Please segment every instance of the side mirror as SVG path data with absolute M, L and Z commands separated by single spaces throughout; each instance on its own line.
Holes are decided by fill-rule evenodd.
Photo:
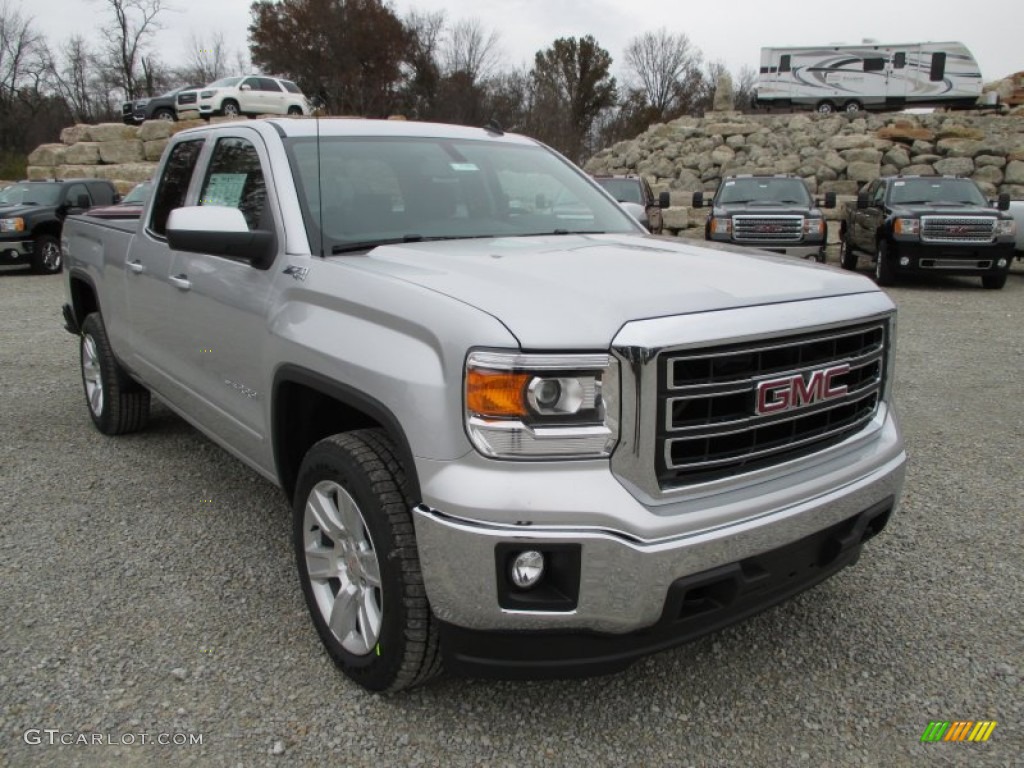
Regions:
M 670 193 L 666 191 L 659 192 L 658 203 L 658 207 L 662 209 L 669 208 L 671 204 L 670 197 Z
M 694 192 L 692 199 L 692 207 L 697 208 L 702 208 L 704 204 L 703 192 Z
M 650 226 L 646 210 L 643 206 L 637 203 L 629 202 L 619 202 L 620 206 L 638 222 L 645 227 L 649 232 Z
M 243 84 L 240 86 L 240 90 L 245 91 L 249 91 L 253 88 L 248 84 Z
M 1005 211 L 1009 209 L 1010 205 L 1010 197 L 1009 193 L 1001 193 L 997 199 L 997 208 L 1001 211 Z
M 858 194 L 856 203 L 857 209 L 864 209 L 868 208 L 868 202 L 869 202 L 867 193 L 861 193 Z
M 250 231 L 243 215 L 237 208 L 222 206 L 192 206 L 172 210 L 168 218 L 167 233 L 168 244 L 172 250 L 209 254 L 246 261 L 256 268 L 267 269 L 273 261 L 276 251 L 276 237 L 273 231 L 258 230 Z
M 829 209 L 836 207 L 836 192 L 827 192 L 824 197 L 824 201 L 822 207 Z

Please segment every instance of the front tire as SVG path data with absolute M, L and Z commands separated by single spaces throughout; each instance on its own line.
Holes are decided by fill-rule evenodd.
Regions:
M 60 244 L 56 237 L 49 235 L 41 235 L 34 239 L 32 265 L 34 271 L 40 274 L 52 274 L 61 273 L 63 266 L 63 262 Z
M 239 105 L 235 100 L 227 99 L 222 103 L 221 110 L 222 115 L 226 117 L 239 117 L 241 113 Z
M 896 280 L 896 276 L 895 269 L 888 255 L 888 248 L 886 240 L 880 240 L 877 245 L 876 251 L 875 280 L 879 286 L 890 286 L 894 284 Z
M 983 288 L 991 290 L 999 290 L 1003 288 L 1007 281 L 1008 273 L 1004 273 L 1000 274 L 984 275 L 981 278 Z
M 836 110 L 832 102 L 825 100 L 818 103 L 816 107 L 817 113 L 825 115 L 831 114 Z
M 292 106 L 288 108 L 287 113 L 290 116 L 300 116 L 304 113 L 301 108 L 297 106 Z
M 311 448 L 301 464 L 293 505 L 293 536 L 300 582 L 316 630 L 333 661 L 351 679 L 371 691 L 397 691 L 423 683 L 442 672 L 437 626 L 426 598 L 410 510 L 413 505 L 403 467 L 390 440 L 381 430 L 359 430 L 326 437 Z
M 848 114 L 859 114 L 863 108 L 860 102 L 855 100 L 849 100 L 844 106 L 844 111 Z
M 87 406 L 94 425 L 103 433 L 109 435 L 123 434 L 141 430 L 148 422 L 150 403 L 150 393 L 127 375 L 113 355 L 100 313 L 90 313 L 83 322 L 80 340 L 80 357 L 81 371 Z
M 851 271 L 856 270 L 858 258 L 856 253 L 850 244 L 848 234 L 844 234 L 840 239 L 840 264 L 843 269 Z
M 176 116 L 173 110 L 166 108 L 160 108 L 154 113 L 153 118 L 158 120 L 171 121 L 176 121 Z

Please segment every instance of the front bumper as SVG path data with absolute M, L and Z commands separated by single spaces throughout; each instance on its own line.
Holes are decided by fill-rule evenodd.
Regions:
M 905 456 L 899 431 L 890 413 L 881 413 L 877 432 L 868 440 L 853 438 L 813 458 L 757 482 L 737 482 L 653 507 L 641 503 L 610 471 L 608 462 L 567 462 L 528 466 L 479 458 L 475 454 L 434 467 L 418 462 L 424 503 L 413 511 L 424 582 L 433 611 L 439 620 L 468 629 L 504 631 L 551 630 L 621 634 L 647 629 L 660 621 L 670 587 L 677 580 L 776 550 L 850 519 L 887 499 L 898 498 L 903 483 Z M 579 547 L 578 598 L 568 610 L 503 608 L 499 603 L 502 586 L 497 560 L 498 548 L 541 549 L 567 545 Z
M 895 504 L 891 496 L 854 516 L 781 548 L 672 581 L 668 588 L 659 620 L 649 628 L 620 635 L 564 631 L 500 632 L 472 630 L 441 621 L 440 634 L 446 669 L 451 673 L 477 677 L 561 678 L 619 671 L 639 657 L 687 642 L 752 616 L 815 585 L 857 561 L 863 543 L 884 529 Z
M 1014 259 L 1014 245 L 1012 241 L 998 243 L 973 245 L 935 244 L 895 241 L 890 244 L 889 256 L 895 269 L 901 273 L 916 274 L 980 275 L 1005 273 Z M 908 264 L 900 264 L 903 258 L 908 260 Z
M 0 239 L 0 261 L 7 263 L 22 263 L 27 258 L 31 258 L 34 252 L 34 242 L 31 240 L 6 240 Z
M 719 239 L 712 237 L 711 242 L 720 243 L 742 248 L 751 248 L 765 251 L 808 259 L 815 259 L 824 254 L 825 242 L 805 242 L 789 245 L 782 244 L 775 242 L 752 242 L 748 241 L 740 242 L 729 239 Z

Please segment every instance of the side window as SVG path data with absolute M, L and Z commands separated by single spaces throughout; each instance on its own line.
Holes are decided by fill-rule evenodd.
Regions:
M 938 82 L 943 80 L 945 74 L 946 56 L 946 52 L 937 52 L 932 55 L 930 74 L 930 81 Z
M 199 205 L 217 205 L 238 208 L 243 214 L 250 230 L 269 229 L 272 224 L 263 221 L 266 211 L 266 185 L 258 154 L 252 143 L 243 138 L 221 138 L 217 142 L 212 155 L 200 197 Z
M 791 55 L 781 55 L 778 72 L 782 73 L 791 71 Z
M 863 71 L 867 72 L 884 71 L 885 67 L 885 59 L 880 57 L 873 57 L 863 59 Z
M 163 237 L 166 233 L 166 223 L 171 211 L 184 205 L 190 182 L 204 139 L 180 142 L 172 149 L 161 177 L 156 188 L 149 228 L 154 233 Z
M 895 69 L 902 69 L 906 67 L 906 52 L 897 52 L 894 56 L 894 63 L 893 65 Z
M 260 89 L 264 91 L 268 91 L 277 93 L 281 93 L 281 89 L 277 82 L 269 78 L 259 78 L 260 85 Z
M 878 183 L 873 195 L 871 198 L 871 205 L 880 207 L 883 205 L 886 189 L 886 185 L 883 183 Z
M 91 196 L 94 205 L 108 205 L 113 204 L 116 191 L 108 183 L 100 182 L 93 182 L 86 185 Z
M 85 183 L 77 183 L 69 186 L 66 190 L 64 199 L 66 203 L 73 207 L 89 207 L 93 204 Z M 79 204 L 82 202 L 79 198 L 84 196 L 88 202 L 83 206 Z
M 260 90 L 259 78 L 251 77 L 247 78 L 240 83 L 239 87 L 245 86 L 249 86 L 253 90 Z

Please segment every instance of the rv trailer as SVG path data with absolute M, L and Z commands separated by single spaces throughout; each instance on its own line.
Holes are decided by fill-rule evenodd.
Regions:
M 976 105 L 982 92 L 982 79 L 978 65 L 968 48 L 959 42 L 884 44 L 869 42 L 859 45 L 770 48 L 762 48 L 759 77 L 752 98 L 752 107 L 768 109 L 776 108 L 809 107 L 824 114 L 840 110 L 853 113 L 866 109 L 881 110 L 898 110 L 908 107 L 948 106 L 969 108 Z

